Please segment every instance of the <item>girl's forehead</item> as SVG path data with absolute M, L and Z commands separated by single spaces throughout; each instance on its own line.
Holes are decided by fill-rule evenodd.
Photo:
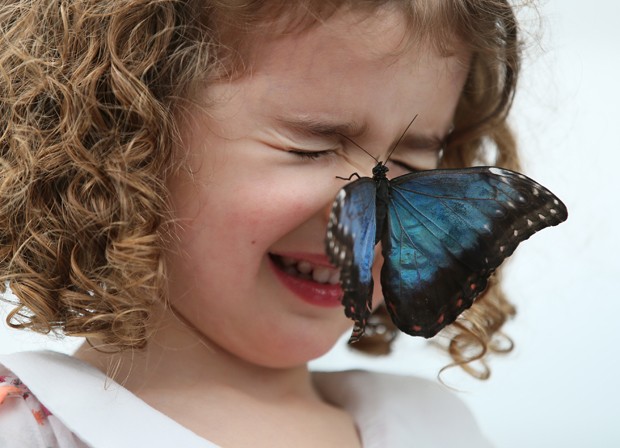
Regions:
M 376 64 L 396 63 L 402 55 L 413 47 L 420 56 L 437 53 L 436 47 L 427 36 L 418 36 L 413 32 L 405 14 L 400 10 L 393 8 L 378 9 L 372 16 L 365 12 L 348 9 L 343 9 L 337 12 L 327 20 L 305 29 L 301 32 L 282 35 L 267 35 L 253 43 L 251 55 L 247 65 L 252 71 L 266 69 L 272 64 L 282 65 L 282 57 L 296 63 L 306 64 L 310 72 L 314 64 L 327 62 L 324 60 L 330 57 L 341 65 L 348 60 L 355 63 Z M 449 45 L 452 50 L 450 55 L 466 56 L 467 52 L 459 40 L 451 36 Z
M 291 53 L 283 42 L 290 44 L 292 41 L 307 53 L 302 55 L 309 60 L 319 58 L 324 50 L 339 49 L 344 57 L 354 56 L 371 62 L 381 58 L 381 63 L 385 63 L 385 58 L 398 56 L 412 45 L 422 45 L 430 51 L 448 55 L 467 53 L 454 22 L 446 19 L 447 15 L 437 13 L 442 9 L 435 7 L 443 0 L 435 3 L 424 0 L 419 2 L 389 1 L 372 8 L 356 6 L 356 2 L 345 2 L 324 19 L 318 16 L 302 21 L 305 25 L 294 27 L 301 20 L 294 15 L 302 13 L 292 10 L 281 11 L 281 15 L 273 17 L 243 31 L 230 48 L 242 59 L 241 72 L 252 72 L 260 65 L 274 59 L 273 54 L 278 51 Z M 418 4 L 416 8 L 403 8 L 405 4 Z M 312 16 L 312 10 L 306 14 Z

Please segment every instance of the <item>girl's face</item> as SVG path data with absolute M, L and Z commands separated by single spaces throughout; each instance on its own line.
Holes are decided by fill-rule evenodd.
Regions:
M 203 110 L 192 110 L 182 119 L 184 169 L 169 179 L 172 203 L 180 225 L 175 249 L 169 255 L 171 305 L 213 344 L 242 360 L 268 367 L 297 366 L 325 353 L 351 325 L 342 309 L 336 271 L 330 268 L 324 252 L 324 239 L 330 207 L 343 181 L 336 176 L 369 175 L 376 162 L 338 134 L 346 135 L 381 160 L 415 115 L 419 115 L 392 157 L 391 176 L 406 173 L 403 164 L 418 169 L 434 168 L 442 140 L 451 128 L 453 115 L 467 72 L 467 55 L 463 50 L 450 57 L 437 55 L 425 46 L 413 45 L 399 52 L 406 34 L 404 21 L 397 12 L 385 12 L 362 20 L 348 11 L 302 34 L 287 35 L 260 45 L 246 75 L 240 79 L 211 86 L 203 90 L 195 100 L 208 106 Z

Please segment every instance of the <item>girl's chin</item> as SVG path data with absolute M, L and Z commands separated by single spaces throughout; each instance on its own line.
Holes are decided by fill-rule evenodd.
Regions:
M 165 314 L 164 320 L 155 335 L 163 347 L 204 347 L 206 351 L 204 355 L 209 359 L 214 350 L 223 354 L 227 354 L 245 362 L 268 368 L 289 368 L 303 365 L 329 352 L 345 333 L 351 330 L 352 322 L 344 316 L 344 312 L 337 312 L 327 317 L 323 313 L 313 317 L 282 313 L 280 322 L 266 324 L 264 319 L 251 322 L 239 329 L 235 329 L 230 325 L 224 325 L 221 321 L 211 322 L 193 323 L 191 318 L 184 316 L 180 310 L 174 309 Z M 196 339 L 202 340 L 203 344 L 195 344 Z

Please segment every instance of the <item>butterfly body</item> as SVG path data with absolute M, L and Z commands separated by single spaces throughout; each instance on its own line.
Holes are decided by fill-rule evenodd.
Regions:
M 389 180 L 386 166 L 379 162 L 373 170 L 373 178 L 362 177 L 346 185 L 339 193 L 333 205 L 327 232 L 326 249 L 332 263 L 340 268 L 345 314 L 355 322 L 351 341 L 361 338 L 372 307 L 374 247 L 379 241 L 384 262 L 381 271 L 381 285 L 386 306 L 393 321 L 401 331 L 416 336 L 431 337 L 459 316 L 487 286 L 488 279 L 506 257 L 513 253 L 518 244 L 542 228 L 560 223 L 568 217 L 565 206 L 548 190 L 522 174 L 494 167 L 483 167 L 425 171 L 408 174 Z
M 383 229 L 385 228 L 388 215 L 390 200 L 390 185 L 387 177 L 387 173 L 389 170 L 383 163 L 379 162 L 373 169 L 373 175 L 372 179 L 376 185 L 376 229 L 375 244 L 379 243 L 383 234 Z

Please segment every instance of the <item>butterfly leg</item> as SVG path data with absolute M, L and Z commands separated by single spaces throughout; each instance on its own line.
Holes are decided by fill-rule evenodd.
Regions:
M 356 179 L 361 179 L 360 175 L 358 173 L 354 172 L 347 178 L 339 176 L 336 176 L 336 178 L 341 180 L 350 181 L 354 176 L 358 178 Z

